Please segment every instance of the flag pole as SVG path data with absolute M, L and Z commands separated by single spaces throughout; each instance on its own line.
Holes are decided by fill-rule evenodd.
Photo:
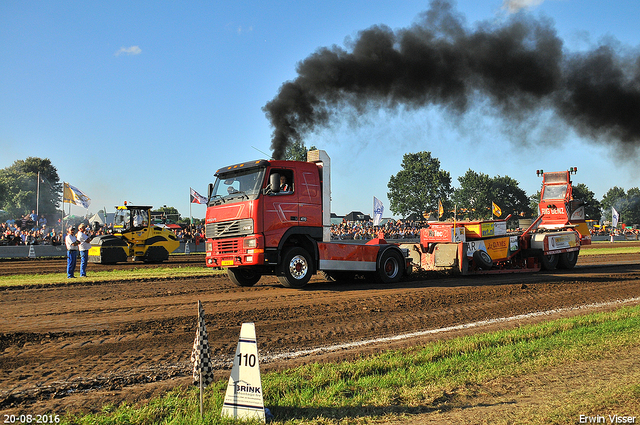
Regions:
M 66 237 L 64 230 L 64 208 L 65 192 L 66 182 L 63 182 L 63 193 L 61 209 L 61 237 Z
M 199 384 L 200 400 L 199 398 L 200 406 L 200 416 L 202 420 L 203 418 L 203 394 L 204 390 L 203 377 L 202 370 L 200 370 L 199 377 Z
M 37 194 L 36 211 L 36 215 L 39 215 L 39 197 L 40 175 L 40 171 L 38 171 L 37 180 Z M 36 225 L 37 227 L 37 222 Z

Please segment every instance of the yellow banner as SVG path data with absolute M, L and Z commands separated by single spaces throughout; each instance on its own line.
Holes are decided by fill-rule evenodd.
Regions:
M 500 217 L 502 213 L 500 207 L 493 202 L 492 203 L 492 211 L 494 216 Z

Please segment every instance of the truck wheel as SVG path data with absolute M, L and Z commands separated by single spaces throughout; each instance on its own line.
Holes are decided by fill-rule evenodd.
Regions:
M 404 264 L 402 256 L 394 250 L 386 250 L 382 255 L 380 261 L 380 265 L 375 274 L 375 280 L 379 283 L 384 283 L 386 284 L 399 282 L 404 272 Z
M 473 259 L 476 265 L 484 270 L 488 270 L 492 268 L 493 262 L 491 258 L 487 252 L 482 250 L 476 250 L 473 255 Z
M 294 288 L 303 288 L 309 281 L 312 274 L 312 269 L 310 256 L 304 248 L 294 247 L 287 251 L 283 257 L 282 270 L 284 274 L 277 277 L 283 286 Z
M 555 254 L 553 255 L 542 255 L 541 260 L 541 265 L 543 270 L 554 270 L 558 264 L 559 260 L 559 255 Z
M 557 267 L 561 269 L 572 269 L 577 262 L 579 251 L 573 251 L 560 254 Z
M 244 267 L 239 267 L 237 268 L 228 268 L 227 271 L 228 276 L 231 281 L 238 286 L 245 287 L 254 286 L 260 279 L 262 276 L 250 268 Z

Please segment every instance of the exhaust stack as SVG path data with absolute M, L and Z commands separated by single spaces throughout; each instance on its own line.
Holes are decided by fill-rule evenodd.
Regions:
M 331 224 L 331 178 L 330 159 L 326 151 L 322 150 L 307 151 L 307 162 L 315 163 L 318 167 L 320 172 L 320 178 L 322 185 L 323 230 L 323 242 L 329 242 L 331 239 L 331 234 L 330 230 Z

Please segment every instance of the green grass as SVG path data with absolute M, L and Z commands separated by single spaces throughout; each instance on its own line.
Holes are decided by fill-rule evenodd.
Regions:
M 90 265 L 89 276 L 83 281 L 92 282 L 97 282 L 115 280 L 157 279 L 196 276 L 203 276 L 224 273 L 223 271 L 208 269 L 204 265 L 202 267 L 184 266 L 186 267 L 173 268 L 165 267 L 109 271 L 99 271 L 100 265 Z M 0 276 L 0 287 L 35 285 L 44 285 L 70 283 L 66 276 L 66 271 L 61 273 L 33 274 L 29 274 L 6 276 Z M 613 247 L 591 248 L 581 250 L 580 256 L 611 254 L 640 253 L 640 246 L 636 247 Z
M 613 312 L 592 314 L 521 327 L 517 329 L 457 338 L 400 351 L 389 351 L 350 362 L 306 365 L 292 370 L 262 375 L 265 405 L 274 413 L 276 424 L 363 424 L 388 421 L 411 415 L 445 412 L 468 407 L 457 398 L 471 395 L 484 385 L 501 379 L 534 376 L 546 370 L 564 366 L 569 368 L 577 362 L 597 360 L 639 346 L 640 306 L 621 308 Z M 106 406 L 101 413 L 64 417 L 62 424 L 190 424 L 194 423 L 225 424 L 235 422 L 219 418 L 227 381 L 222 380 L 205 389 L 205 421 L 199 419 L 198 390 L 194 387 L 176 389 L 163 397 L 141 405 Z M 570 396 L 560 405 L 527 411 L 515 421 L 504 423 L 576 423 L 577 416 L 600 408 L 622 414 L 629 408 L 640 406 L 640 385 L 632 380 L 623 384 L 611 384 L 605 388 L 590 388 L 591 392 Z
M 90 265 L 88 271 L 88 277 L 85 278 L 67 279 L 66 270 L 60 273 L 28 274 L 5 276 L 0 276 L 0 287 L 18 286 L 39 285 L 65 284 L 83 282 L 98 282 L 120 280 L 157 279 L 202 276 L 206 276 L 223 273 L 222 271 L 208 268 L 204 266 L 198 267 L 190 266 L 178 267 L 137 268 L 122 270 L 99 271 L 100 265 Z
M 640 246 L 630 246 L 626 247 L 604 247 L 581 249 L 579 256 L 602 255 L 615 254 L 619 254 L 640 253 Z

